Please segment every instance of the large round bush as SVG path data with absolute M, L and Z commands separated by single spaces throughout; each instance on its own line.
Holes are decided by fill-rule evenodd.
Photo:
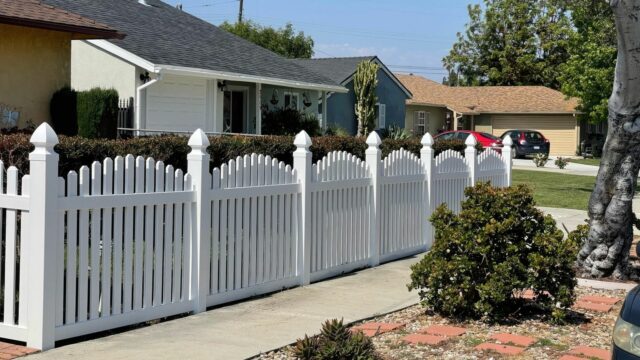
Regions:
M 410 289 L 418 289 L 424 305 L 443 315 L 460 318 L 483 318 L 489 320 L 496 320 L 513 313 L 523 303 L 518 294 L 527 289 L 533 289 L 535 296 L 534 301 L 549 311 L 555 320 L 561 320 L 575 300 L 574 288 L 576 284 L 574 268 L 578 245 L 573 239 L 563 240 L 563 235 L 550 216 L 545 216 L 536 208 L 530 189 L 524 186 L 496 189 L 485 183 L 481 183 L 472 188 L 467 188 L 465 192 L 467 199 L 463 202 L 461 214 L 455 214 L 444 205 L 438 207 L 431 219 L 435 232 L 435 242 L 430 252 L 418 263 L 412 266 Z

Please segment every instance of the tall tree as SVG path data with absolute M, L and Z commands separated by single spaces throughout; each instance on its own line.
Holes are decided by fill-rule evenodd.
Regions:
M 582 112 L 581 118 L 585 119 L 592 123 L 599 123 L 607 120 L 608 114 L 608 98 L 612 90 L 615 69 L 616 53 L 616 33 L 613 15 L 611 8 L 605 0 L 569 0 L 568 2 L 573 24 L 575 29 L 570 39 L 569 47 L 570 57 L 562 69 L 559 79 L 562 85 L 562 91 L 567 95 L 578 98 L 580 102 L 578 110 Z
M 310 36 L 306 36 L 302 31 L 296 33 L 291 23 L 286 24 L 285 27 L 276 29 L 272 27 L 264 26 L 258 24 L 252 21 L 244 21 L 232 24 L 225 21 L 219 27 L 225 30 L 241 37 L 256 44 L 288 58 L 311 58 L 313 54 L 314 41 Z
M 376 95 L 377 79 L 377 74 L 379 67 L 377 63 L 367 60 L 358 64 L 354 77 L 354 89 L 356 100 L 355 112 L 358 123 L 357 130 L 357 136 L 366 136 L 375 126 L 375 108 L 378 100 Z
M 484 0 L 484 9 L 479 5 L 469 5 L 468 10 L 470 20 L 464 33 L 459 33 L 457 42 L 453 46 L 448 56 L 442 60 L 448 70 L 459 74 L 460 85 L 544 85 L 557 89 L 561 87 L 558 78 L 561 66 L 569 57 L 567 49 L 569 39 L 572 29 L 568 14 L 561 0 Z
M 594 191 L 591 196 L 589 204 L 590 232 L 587 239 L 579 253 L 578 262 L 584 274 L 598 277 L 612 275 L 618 278 L 626 278 L 630 275 L 629 252 L 633 236 L 633 219 L 632 205 L 640 164 L 640 59 L 637 54 L 640 47 L 640 0 L 609 0 L 616 22 L 618 52 L 612 93 L 608 105 L 609 111 L 608 120 L 609 132 L 604 146 L 603 153 Z

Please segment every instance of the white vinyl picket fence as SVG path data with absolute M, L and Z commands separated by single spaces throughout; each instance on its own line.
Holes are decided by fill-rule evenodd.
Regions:
M 213 306 L 308 283 L 429 250 L 433 233 L 427 217 L 442 203 L 459 212 L 464 188 L 482 179 L 500 187 L 511 185 L 511 148 L 507 138 L 502 156 L 489 149 L 478 156 L 473 137 L 468 138 L 464 157 L 449 150 L 434 158 L 431 135 L 425 135 L 419 157 L 401 148 L 381 159 L 380 139 L 374 131 L 369 137 L 365 160 L 345 152 L 332 152 L 314 164 L 310 153 L 311 139 L 303 131 L 294 140 L 293 167 L 258 153 L 236 158 L 211 171 L 207 137 L 200 129 L 189 138 L 188 173 L 148 158 L 132 156 L 107 158 L 58 177 L 58 156 L 53 149 L 59 140 L 49 125 L 43 123 L 30 138 L 36 149 L 30 154 L 30 173 L 19 180 L 18 169 L 0 164 L 0 237 L 2 242 L 0 262 L 0 337 L 25 342 L 32 347 L 48 350 L 56 341 L 179 314 L 202 312 Z

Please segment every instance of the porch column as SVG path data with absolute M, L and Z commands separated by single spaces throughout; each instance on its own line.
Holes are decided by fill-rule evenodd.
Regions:
M 259 135 L 262 134 L 262 123 L 261 102 L 261 96 L 262 84 L 260 83 L 256 83 L 256 115 L 256 129 L 255 133 Z
M 326 91 L 322 91 L 322 129 L 326 130 L 327 129 L 328 119 L 328 114 L 327 97 L 327 93 Z
M 453 111 L 453 126 L 452 130 L 454 131 L 458 130 L 458 115 L 456 111 Z

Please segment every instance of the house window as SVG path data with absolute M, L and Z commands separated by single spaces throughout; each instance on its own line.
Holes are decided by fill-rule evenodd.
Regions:
M 300 97 L 299 93 L 291 92 L 285 92 L 284 95 L 284 104 L 285 108 L 291 109 L 300 110 Z
M 414 134 L 418 136 L 424 135 L 428 130 L 429 120 L 430 113 L 428 113 L 424 111 L 415 111 L 414 114 Z
M 380 103 L 376 104 L 376 109 L 378 125 L 377 128 L 382 129 L 386 128 L 386 104 L 383 104 Z

